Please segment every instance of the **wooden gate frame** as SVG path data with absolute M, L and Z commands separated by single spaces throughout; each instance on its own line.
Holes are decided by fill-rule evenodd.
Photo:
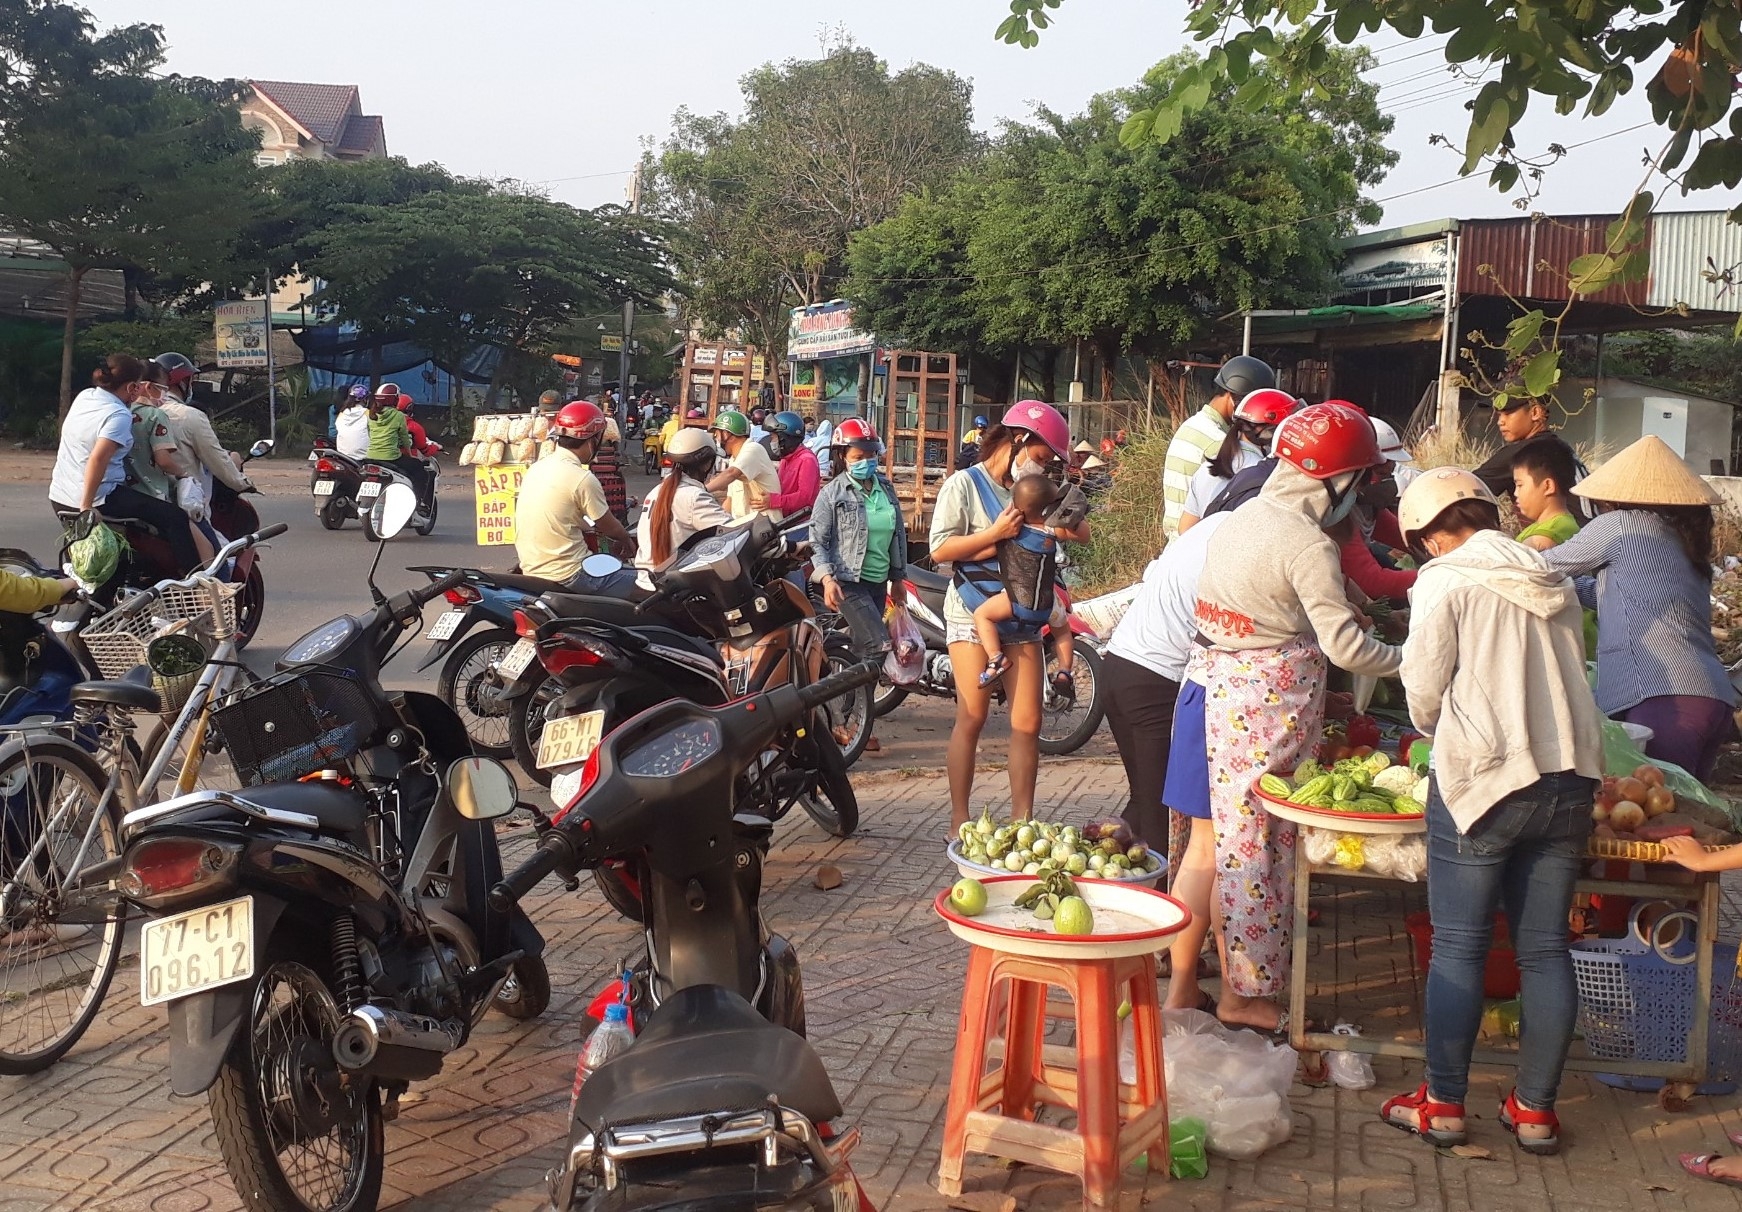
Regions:
M 896 489 L 910 532 L 928 526 L 936 492 L 927 474 L 928 469 L 941 472 L 937 477 L 939 483 L 953 471 L 956 443 L 953 428 L 958 401 L 957 354 L 891 348 L 877 353 L 888 365 L 883 405 L 885 425 L 880 427 L 886 443 L 884 467 Z M 913 427 L 896 427 L 898 393 L 896 387 L 899 379 L 915 385 L 918 400 Z M 906 480 L 897 473 L 896 452 L 899 441 L 913 438 L 916 459 Z M 928 442 L 940 438 L 944 439 L 945 461 L 942 468 L 927 469 L 926 456 Z M 942 417 L 933 416 L 929 401 L 931 387 L 941 379 L 945 385 Z M 918 370 L 912 373 L 899 370 L 902 358 L 917 358 Z M 933 370 L 933 361 L 942 362 L 947 369 Z

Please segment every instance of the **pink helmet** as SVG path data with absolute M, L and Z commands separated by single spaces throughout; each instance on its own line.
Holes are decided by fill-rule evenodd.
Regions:
M 1069 461 L 1070 453 L 1069 427 L 1064 417 L 1051 405 L 1033 400 L 1025 400 L 1012 405 L 1001 418 L 1001 424 L 1007 428 L 1025 431 L 1041 439 L 1061 459 Z

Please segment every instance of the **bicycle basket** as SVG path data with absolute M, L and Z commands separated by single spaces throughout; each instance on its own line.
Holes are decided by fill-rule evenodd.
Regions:
M 87 624 L 79 635 L 103 678 L 118 679 L 147 662 L 146 649 L 152 638 L 178 630 L 188 629 L 208 643 L 208 651 L 217 637 L 233 634 L 236 617 L 236 596 L 241 586 L 200 577 L 191 585 L 167 585 L 149 608 L 128 618 L 124 612 L 132 598 Z
M 241 781 L 247 785 L 294 780 L 343 761 L 357 754 L 387 728 L 371 691 L 356 679 L 336 670 L 309 668 L 281 674 L 231 699 L 212 713 L 212 721 Z

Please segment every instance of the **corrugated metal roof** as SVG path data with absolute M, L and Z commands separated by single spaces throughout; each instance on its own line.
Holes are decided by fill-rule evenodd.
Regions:
M 1651 307 L 1668 308 L 1682 303 L 1696 310 L 1742 312 L 1742 225 L 1729 222 L 1724 211 L 1657 214 L 1653 220 L 1651 240 L 1651 271 L 1646 302 Z M 1706 273 L 1721 274 L 1734 268 L 1736 284 L 1708 281 Z
M 1563 301 L 1569 298 L 1567 264 L 1582 254 L 1605 251 L 1608 227 L 1616 215 L 1584 215 L 1492 220 L 1466 220 L 1459 225 L 1458 290 L 1463 295 L 1511 295 L 1522 300 Z M 1642 305 L 1646 303 L 1647 279 L 1623 286 L 1612 286 L 1588 299 L 1597 303 Z M 1492 266 L 1492 277 L 1479 273 L 1482 265 Z

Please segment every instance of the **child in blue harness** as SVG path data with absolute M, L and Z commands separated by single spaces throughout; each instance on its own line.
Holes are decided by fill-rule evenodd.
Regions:
M 982 601 L 972 607 L 976 633 L 988 656 L 988 665 L 979 678 L 979 686 L 989 686 L 1005 674 L 1009 664 L 1002 651 L 1001 623 L 1034 633 L 1052 621 L 1058 669 L 1054 682 L 1072 686 L 1073 641 L 1065 612 L 1058 607 L 1055 593 L 1057 540 L 1047 522 L 1063 497 L 1060 487 L 1045 476 L 1025 476 L 1013 481 L 1010 504 L 1023 514 L 1024 526 L 1017 536 L 997 544 L 997 582 L 974 586 L 986 594 Z

